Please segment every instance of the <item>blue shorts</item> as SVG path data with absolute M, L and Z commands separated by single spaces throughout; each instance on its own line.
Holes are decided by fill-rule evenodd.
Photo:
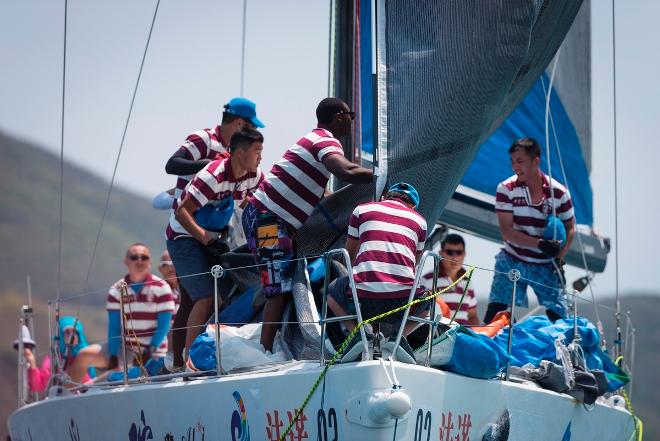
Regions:
M 496 256 L 495 273 L 492 284 L 488 303 L 500 303 L 509 305 L 511 301 L 513 283 L 508 278 L 508 272 L 513 269 L 519 270 L 522 278 L 517 282 L 516 291 L 516 306 L 528 307 L 527 289 L 528 285 L 532 288 L 538 299 L 539 304 L 552 311 L 562 317 L 566 317 L 567 306 L 562 290 L 561 282 L 552 263 L 542 264 L 531 264 L 516 259 L 502 249 Z
M 296 256 L 294 239 L 295 233 L 283 220 L 270 211 L 262 212 L 251 204 L 247 204 L 242 214 L 242 223 L 248 246 L 257 264 L 265 298 L 291 293 L 292 283 L 296 267 L 294 260 Z
M 167 240 L 166 244 L 177 274 L 180 283 L 181 283 L 193 302 L 204 298 L 213 297 L 215 292 L 214 278 L 210 274 L 211 265 L 209 261 L 209 255 L 205 247 L 194 238 L 185 236 L 172 240 Z M 220 297 L 223 298 L 229 293 L 226 284 L 228 279 L 226 277 L 221 279 L 218 289 Z

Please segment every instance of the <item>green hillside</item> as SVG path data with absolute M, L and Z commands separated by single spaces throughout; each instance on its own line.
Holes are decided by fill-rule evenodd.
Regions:
M 33 292 L 36 297 L 54 299 L 57 295 L 60 165 L 58 157 L 35 146 L 18 140 L 0 132 L 0 150 L 2 154 L 2 171 L 0 185 L 3 190 L 0 217 L 0 291 L 10 290 L 25 291 L 26 276 L 31 275 Z M 82 292 L 108 189 L 108 182 L 76 166 L 64 163 L 62 297 Z M 154 253 L 159 253 L 164 247 L 163 231 L 167 221 L 167 212 L 153 210 L 150 201 L 115 186 L 86 291 L 104 290 L 124 272 L 122 258 L 127 245 L 134 242 L 144 242 L 152 248 Z

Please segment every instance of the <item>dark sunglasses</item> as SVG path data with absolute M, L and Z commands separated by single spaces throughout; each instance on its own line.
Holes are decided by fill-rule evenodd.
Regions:
M 446 249 L 441 251 L 443 252 L 450 256 L 460 256 L 464 254 L 464 250 Z
M 142 260 L 142 261 L 146 261 L 150 260 L 150 257 L 151 256 L 134 254 L 135 255 L 129 255 L 129 259 L 133 261 Z
M 339 111 L 341 112 L 337 112 L 336 115 L 348 115 L 352 121 L 353 119 L 354 121 L 356 113 L 353 111 Z
M 249 120 L 245 118 L 241 118 L 244 122 L 244 126 L 249 129 L 254 130 L 258 129 L 257 128 L 257 126 L 255 125 Z

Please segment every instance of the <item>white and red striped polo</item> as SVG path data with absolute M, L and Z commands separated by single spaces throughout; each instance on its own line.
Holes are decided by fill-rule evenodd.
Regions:
M 275 214 L 296 230 L 300 228 L 307 219 L 324 194 L 330 173 L 322 162 L 325 157 L 335 154 L 344 155 L 343 150 L 340 142 L 326 129 L 316 128 L 293 145 L 273 167 L 250 201 L 259 209 L 263 211 L 269 210 Z
M 550 189 L 550 178 L 543 173 L 543 198 L 540 203 L 533 205 L 528 187 L 515 175 L 500 183 L 497 188 L 495 210 L 499 212 L 508 212 L 513 214 L 513 228 L 535 238 L 542 238 L 548 216 L 552 215 L 554 205 L 557 216 L 561 221 L 568 221 L 574 217 L 574 209 L 568 189 L 552 178 L 552 196 Z M 538 264 L 547 263 L 552 260 L 546 256 L 536 247 L 530 247 L 505 241 L 505 251 L 515 258 L 525 262 Z
M 452 316 L 456 312 L 455 322 L 462 324 L 469 324 L 468 317 L 468 311 L 473 308 L 477 308 L 477 300 L 474 292 L 472 288 L 468 288 L 467 293 L 463 296 L 467 282 L 467 278 L 462 280 L 449 290 L 437 296 L 442 299 L 451 311 Z M 454 282 L 450 277 L 441 272 L 438 276 L 437 287 L 438 292 L 445 289 Z M 423 275 L 422 283 L 426 290 L 432 290 L 433 275 L 432 271 Z M 458 279 L 467 271 L 462 268 L 457 275 Z
M 120 311 L 120 284 L 125 281 L 128 285 L 127 294 L 123 299 L 124 305 L 123 313 L 126 319 L 125 333 L 127 348 L 136 353 L 149 346 L 153 335 L 157 327 L 157 315 L 161 312 L 167 312 L 174 313 L 174 300 L 170 286 L 162 279 L 152 274 L 148 274 L 138 293 L 132 287 L 128 275 L 113 284 L 109 291 L 106 306 L 108 311 Z M 167 352 L 167 337 L 158 347 L 154 355 L 161 357 L 165 356 Z
M 360 246 L 353 269 L 353 274 L 358 296 L 366 298 L 404 298 L 409 296 L 414 281 L 417 254 L 423 251 L 427 228 L 425 219 L 399 200 L 385 200 L 385 201 L 362 204 L 355 208 L 349 221 L 348 234 L 349 239 L 359 240 Z M 423 287 L 419 287 L 418 294 L 423 293 Z
M 183 152 L 186 158 L 193 161 L 208 159 L 214 160 L 228 157 L 229 153 L 227 149 L 228 144 L 222 137 L 219 125 L 214 130 L 208 129 L 204 129 L 193 133 L 187 137 L 184 143 L 180 146 L 179 151 Z M 175 200 L 180 197 L 185 188 L 194 175 L 188 175 L 186 176 L 178 176 L 174 194 Z
M 199 172 L 195 176 L 175 203 L 166 232 L 166 237 L 173 240 L 177 237 L 190 235 L 175 218 L 175 211 L 182 202 L 186 195 L 190 194 L 193 201 L 198 208 L 206 205 L 216 203 L 232 194 L 235 201 L 241 201 L 255 190 L 264 179 L 261 169 L 257 168 L 256 172 L 248 172 L 239 178 L 234 177 L 231 167 L 231 157 L 215 160 L 208 164 Z

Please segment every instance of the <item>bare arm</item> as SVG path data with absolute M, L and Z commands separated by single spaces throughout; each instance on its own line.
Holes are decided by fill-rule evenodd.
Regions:
M 351 264 L 354 264 L 358 253 L 360 244 L 358 240 L 347 238 L 346 245 L 346 249 L 348 252 L 350 258 Z
M 513 229 L 513 214 L 509 212 L 496 211 L 500 230 L 503 238 L 508 241 L 513 243 L 530 247 L 538 247 L 539 238 L 530 236 L 523 232 Z
M 575 216 L 569 220 L 563 222 L 566 230 L 566 240 L 564 245 L 557 257 L 558 258 L 563 260 L 568 252 L 570 248 L 574 235 L 576 231 L 575 224 Z
M 182 150 L 177 150 L 170 158 L 166 164 L 165 169 L 167 174 L 182 176 L 192 175 L 198 172 L 212 160 L 208 159 L 192 160 L 187 158 L 185 154 Z
M 213 234 L 205 230 L 198 225 L 194 219 L 193 215 L 197 211 L 197 207 L 190 195 L 186 195 L 180 206 L 175 210 L 175 218 L 184 228 L 190 235 L 204 245 L 206 245 L 216 237 Z
M 337 154 L 331 154 L 333 155 L 328 155 L 323 159 L 323 163 L 329 171 L 342 181 L 350 183 L 363 184 L 372 182 L 373 174 L 371 170 L 361 167 L 345 158 L 343 155 Z

